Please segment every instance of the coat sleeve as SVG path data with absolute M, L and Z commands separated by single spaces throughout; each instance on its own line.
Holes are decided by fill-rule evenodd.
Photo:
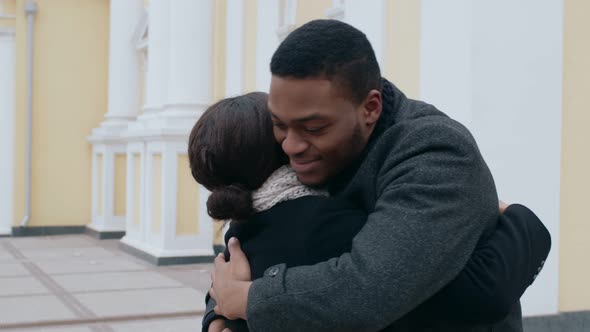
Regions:
M 498 222 L 495 230 L 490 237 L 481 240 L 467 264 L 458 277 L 426 303 L 429 312 L 440 318 L 475 323 L 491 323 L 504 318 L 534 280 L 542 269 L 551 247 L 551 238 L 549 232 L 535 214 L 527 208 L 521 205 L 516 204 L 508 207 Z
M 377 201 L 364 226 L 353 240 L 351 252 L 315 265 L 289 268 L 279 265 L 269 268 L 262 278 L 254 281 L 248 294 L 247 319 L 251 331 L 341 331 L 380 330 L 397 320 L 440 290 L 446 284 L 455 278 L 466 263 L 484 229 L 492 227 L 499 214 L 497 196 L 492 177 L 473 140 L 465 128 L 439 121 L 415 126 L 402 135 L 379 169 L 377 181 Z

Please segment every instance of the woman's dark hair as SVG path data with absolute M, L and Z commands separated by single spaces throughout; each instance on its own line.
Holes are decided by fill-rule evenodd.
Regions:
M 259 188 L 274 171 L 286 162 L 286 158 L 274 137 L 271 117 L 267 107 L 267 93 L 255 92 L 240 96 L 221 100 L 208 108 L 193 127 L 189 139 L 188 152 L 192 176 L 199 183 L 212 192 L 207 202 L 208 213 L 212 218 L 220 220 L 232 219 L 237 220 L 247 219 L 253 212 L 251 192 Z

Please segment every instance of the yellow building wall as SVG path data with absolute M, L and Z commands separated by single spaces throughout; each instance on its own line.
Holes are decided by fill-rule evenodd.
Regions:
M 226 70 L 225 66 L 226 62 L 226 24 L 227 0 L 216 0 L 214 3 L 214 17 L 213 22 L 214 26 L 213 45 L 212 49 L 213 51 L 212 57 L 213 63 L 213 73 L 212 77 L 213 95 L 214 102 L 225 97 L 225 80 Z
M 92 129 L 98 125 L 106 112 L 107 102 L 109 2 L 101 0 L 37 0 L 38 12 L 35 18 L 34 60 L 32 188 L 32 206 L 30 226 L 69 225 L 83 225 L 89 223 L 91 186 L 91 149 L 86 139 Z M 25 0 L 17 0 L 16 23 L 16 103 L 14 205 L 14 224 L 20 223 L 24 215 L 25 196 L 25 143 L 27 32 L 26 19 L 23 11 Z
M 126 216 L 126 158 L 127 158 L 125 154 L 116 154 L 114 158 L 114 164 L 115 162 L 114 171 L 114 216 Z
M 332 0 L 297 0 L 296 26 L 298 27 L 312 20 L 325 18 L 325 11 L 332 7 Z
M 0 15 L 5 15 L 7 16 L 14 15 L 16 11 L 16 0 L 0 0 Z M 14 27 L 16 22 L 15 18 L 6 17 L 4 18 L 0 17 L 0 28 L 5 27 Z
M 563 59 L 564 63 L 562 133 L 561 190 L 560 242 L 559 307 L 561 311 L 590 310 L 590 265 L 587 260 L 590 252 L 590 220 L 585 209 L 588 205 L 590 182 L 590 132 L 587 127 L 590 122 L 590 94 L 590 46 L 587 42 L 590 25 L 588 18 L 590 14 L 590 2 L 585 0 L 564 0 L 564 48 Z
M 16 10 L 16 0 L 0 0 L 0 14 L 11 15 L 15 14 Z
M 103 178 L 103 154 L 97 154 L 96 159 L 97 168 L 96 172 L 97 176 L 97 203 L 96 212 L 98 216 L 102 216 L 103 214 Z
M 386 22 L 386 58 L 381 74 L 398 86 L 409 98 L 418 99 L 419 95 L 420 40 L 420 14 L 421 8 L 420 1 L 410 0 L 389 0 L 386 4 L 387 17 Z
M 141 157 L 139 154 L 133 154 L 133 166 L 134 170 L 133 187 L 133 222 L 136 226 L 140 224 L 140 220 L 142 192 L 142 186 L 141 182 L 143 169 L 142 170 Z
M 161 206 L 162 204 L 162 155 L 158 154 L 154 154 L 152 160 L 152 169 L 151 180 L 152 184 L 151 215 L 151 229 L 153 233 L 160 233 L 161 228 L 162 212 Z
M 199 186 L 193 178 L 190 171 L 188 155 L 181 155 L 178 157 L 177 168 L 177 192 L 176 207 L 177 211 L 176 226 L 176 235 L 194 235 L 198 234 L 199 229 L 198 225 L 199 221 L 198 217 L 199 207 Z

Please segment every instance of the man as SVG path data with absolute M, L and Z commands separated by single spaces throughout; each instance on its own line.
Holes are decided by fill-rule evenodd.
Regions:
M 291 33 L 278 48 L 271 61 L 272 77 L 268 104 L 275 124 L 275 137 L 281 145 L 300 181 L 308 186 L 326 186 L 332 195 L 345 197 L 357 203 L 369 213 L 367 223 L 355 238 L 351 252 L 316 265 L 290 268 L 280 265 L 269 268 L 264 277 L 253 282 L 242 276 L 249 266 L 236 241 L 230 241 L 231 262 L 227 263 L 220 257 L 216 258 L 211 295 L 217 302 L 215 312 L 228 318 L 245 318 L 252 331 L 417 331 L 424 330 L 447 331 L 522 331 L 520 305 L 516 303 L 505 318 L 490 324 L 470 324 L 431 317 L 421 310 L 424 303 L 458 275 L 480 239 L 491 233 L 499 218 L 497 193 L 492 177 L 470 133 L 461 125 L 426 103 L 408 99 L 392 84 L 382 78 L 372 47 L 363 33 L 345 23 L 329 20 L 318 20 L 306 24 Z M 517 224 L 536 217 L 521 206 L 506 209 Z M 525 257 L 527 275 L 534 275 L 545 257 Z

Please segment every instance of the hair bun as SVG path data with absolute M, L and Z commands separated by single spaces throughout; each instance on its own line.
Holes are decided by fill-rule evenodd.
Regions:
M 208 214 L 214 219 L 223 220 L 231 219 L 236 220 L 241 220 L 249 218 L 254 213 L 253 209 L 252 196 L 251 192 L 242 186 L 238 185 L 230 185 L 228 186 L 220 187 L 213 190 L 207 201 Z

